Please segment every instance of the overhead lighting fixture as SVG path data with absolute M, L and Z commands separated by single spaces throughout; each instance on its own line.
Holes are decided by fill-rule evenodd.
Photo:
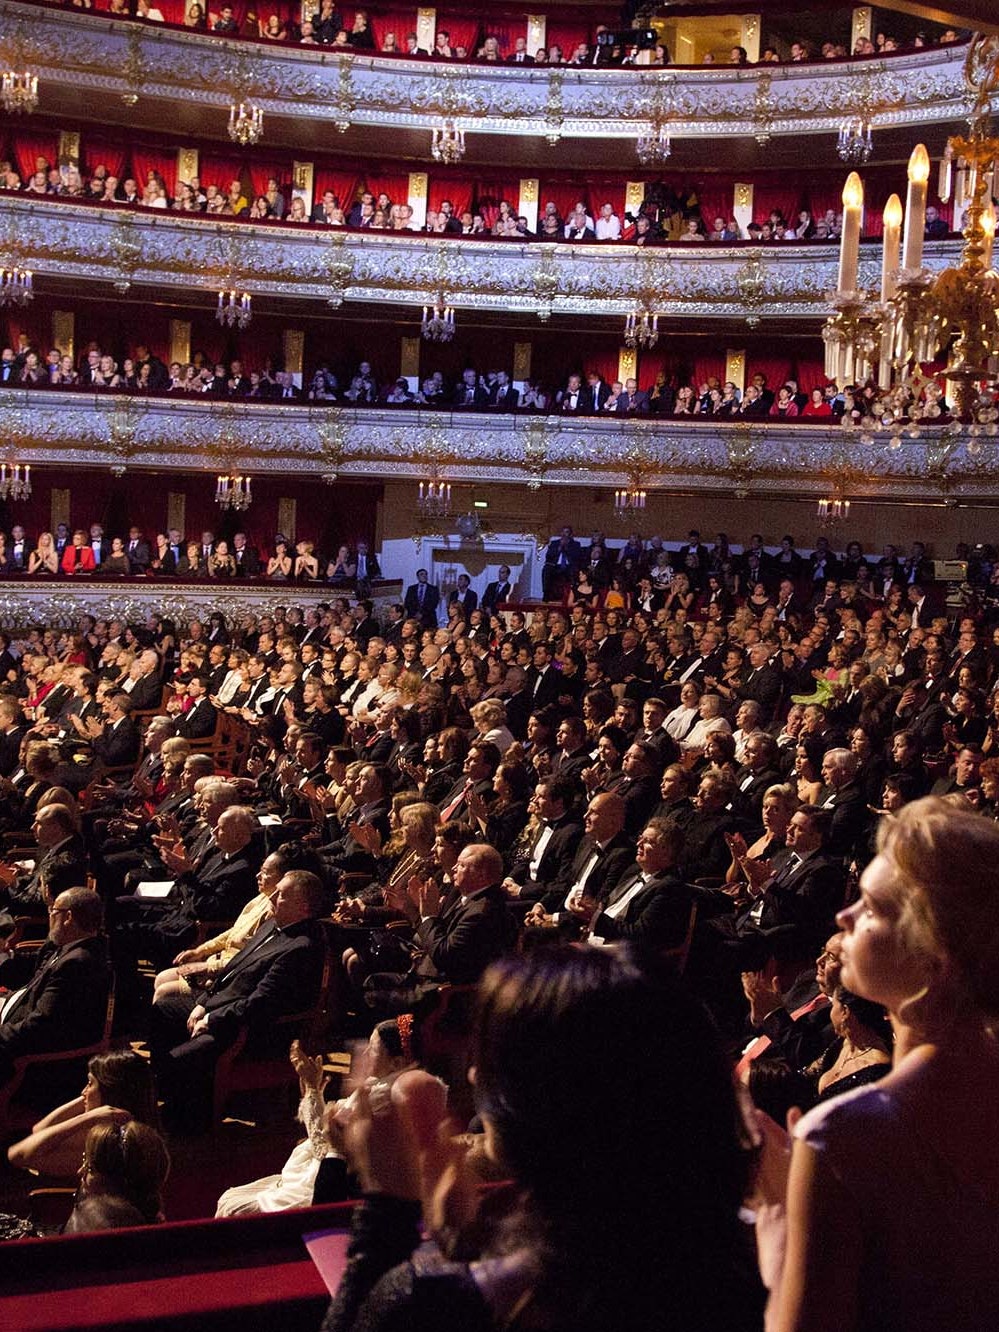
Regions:
M 4 71 L 0 79 L 0 101 L 8 114 L 31 114 L 38 106 L 38 77 L 28 72 L 11 70 Z
M 252 320 L 252 306 L 250 293 L 244 292 L 240 294 L 235 289 L 219 290 L 216 318 L 220 324 L 225 324 L 230 327 L 236 326 L 243 330 Z
M 263 129 L 263 110 L 249 101 L 230 104 L 228 131 L 230 139 L 241 146 L 257 145 L 262 135 Z

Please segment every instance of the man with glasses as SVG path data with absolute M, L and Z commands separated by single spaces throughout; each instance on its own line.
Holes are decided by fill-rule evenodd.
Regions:
M 111 980 L 105 940 L 101 934 L 102 902 L 96 893 L 78 886 L 59 893 L 49 910 L 49 934 L 34 975 L 23 988 L 0 998 L 0 1087 L 12 1079 L 15 1059 L 24 1055 L 82 1049 L 96 1043 L 103 1034 Z

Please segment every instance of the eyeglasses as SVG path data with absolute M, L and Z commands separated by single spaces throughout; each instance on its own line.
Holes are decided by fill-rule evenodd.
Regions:
M 67 908 L 59 908 L 54 906 L 49 908 L 48 914 L 51 916 L 71 914 L 71 909 Z

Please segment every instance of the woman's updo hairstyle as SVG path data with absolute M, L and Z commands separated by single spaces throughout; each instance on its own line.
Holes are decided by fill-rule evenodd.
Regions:
M 999 1018 L 999 826 L 971 810 L 966 810 L 940 797 L 926 797 L 907 804 L 892 818 L 881 820 L 876 846 L 897 871 L 888 887 L 899 909 L 899 926 L 905 943 L 913 953 L 929 959 L 943 957 L 950 962 L 948 982 L 959 998 L 991 1020 Z

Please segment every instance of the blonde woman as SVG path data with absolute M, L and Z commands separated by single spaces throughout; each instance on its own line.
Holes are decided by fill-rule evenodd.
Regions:
M 39 537 L 35 550 L 29 555 L 28 568 L 28 575 L 56 574 L 59 568 L 59 560 L 51 532 L 42 532 Z

